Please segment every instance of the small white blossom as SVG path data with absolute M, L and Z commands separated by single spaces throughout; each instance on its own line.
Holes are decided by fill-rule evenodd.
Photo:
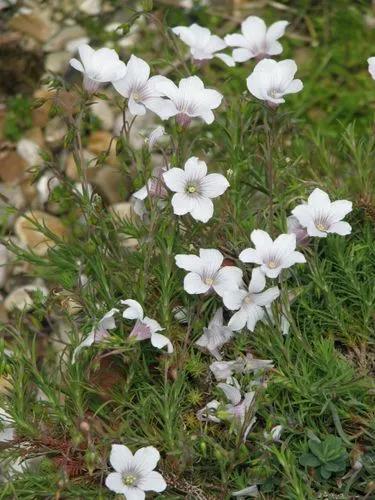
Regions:
M 167 347 L 168 354 L 173 352 L 173 347 L 171 341 L 166 337 L 158 332 L 164 330 L 156 320 L 146 317 L 144 314 L 142 306 L 136 301 L 131 299 L 120 301 L 124 305 L 128 306 L 123 312 L 123 318 L 127 319 L 136 320 L 136 323 L 129 337 L 134 337 L 139 341 L 150 339 L 152 345 L 157 348 L 160 349 Z
M 199 256 L 182 254 L 176 255 L 175 260 L 178 267 L 189 272 L 184 279 L 184 290 L 190 294 L 201 294 L 213 290 L 221 296 L 228 290 L 234 290 L 238 288 L 242 281 L 242 270 L 234 266 L 222 266 L 224 258 L 222 254 L 217 249 L 199 249 Z
M 288 234 L 295 234 L 296 238 L 296 243 L 297 245 L 306 246 L 309 241 L 309 236 L 305 228 L 299 223 L 298 219 L 294 216 L 290 216 L 288 217 L 287 218 L 287 230 Z
M 149 195 L 150 197 L 164 199 L 167 195 L 167 191 L 164 184 L 163 179 L 163 174 L 167 171 L 165 167 L 155 167 L 153 170 L 152 177 L 148 180 L 147 184 L 134 193 L 132 196 L 138 200 L 144 201 Z
M 73 353 L 72 360 L 72 364 L 74 364 L 79 353 L 83 348 L 88 347 L 95 343 L 101 341 L 109 336 L 108 330 L 115 329 L 116 325 L 114 318 L 114 316 L 119 310 L 114 308 L 104 315 L 97 325 L 94 326 L 89 334 L 78 346 Z
M 302 81 L 298 79 L 293 79 L 298 67 L 295 62 L 289 59 L 278 62 L 271 59 L 264 59 L 257 64 L 253 71 L 247 79 L 247 86 L 250 93 L 258 99 L 266 101 L 270 106 L 274 107 L 285 102 L 283 96 L 287 94 L 296 93 L 302 90 L 303 86 Z
M 209 60 L 216 56 L 229 66 L 234 66 L 235 63 L 232 57 L 224 53 L 218 52 L 228 47 L 225 41 L 216 35 L 212 35 L 209 29 L 194 23 L 189 27 L 183 26 L 179 26 L 172 29 L 173 32 L 180 37 L 183 42 L 190 47 L 190 52 L 194 60 L 201 61 Z
M 150 77 L 150 66 L 144 60 L 132 55 L 127 65 L 125 76 L 118 80 L 112 82 L 116 90 L 124 97 L 128 99 L 128 105 L 130 113 L 134 116 L 146 114 L 146 108 L 152 111 L 162 119 L 166 119 L 174 115 L 174 106 L 168 100 L 161 98 L 161 93 L 157 90 L 156 86 L 159 76 Z
M 174 115 L 180 125 L 187 126 L 190 122 L 192 118 L 200 118 L 210 125 L 215 119 L 212 110 L 220 106 L 223 96 L 215 90 L 211 89 L 206 89 L 201 79 L 197 76 L 193 76 L 181 79 L 178 87 L 170 80 L 166 77 L 158 76 L 157 87 L 158 91 L 170 100 L 174 107 L 173 117 Z
M 265 22 L 260 18 L 256 16 L 249 16 L 246 20 L 242 22 L 241 27 L 242 34 L 230 34 L 225 37 L 225 41 L 229 46 L 236 47 L 233 51 L 233 57 L 236 62 L 244 62 L 252 58 L 262 58 L 280 54 L 283 50 L 281 45 L 277 40 L 283 36 L 286 28 L 290 24 L 286 21 L 277 21 L 267 28 Z
M 249 285 L 248 290 L 240 289 L 224 293 L 223 300 L 225 306 L 231 310 L 238 310 L 231 318 L 227 325 L 235 331 L 240 330 L 246 325 L 249 331 L 254 331 L 257 322 L 264 317 L 265 311 L 263 307 L 271 304 L 280 294 L 278 287 L 273 287 L 264 291 L 266 282 L 264 273 L 258 267 L 252 271 L 252 277 Z
M 350 224 L 342 220 L 346 215 L 352 211 L 352 202 L 345 200 L 339 200 L 331 202 L 328 194 L 318 188 L 316 188 L 309 196 L 307 204 L 303 204 L 299 205 L 292 210 L 292 214 L 296 217 L 301 225 L 305 227 L 309 236 L 326 237 L 330 233 L 335 233 L 343 236 L 351 233 L 351 228 Z
M 160 473 L 154 470 L 160 458 L 160 455 L 157 449 L 151 446 L 141 448 L 133 455 L 129 448 L 124 445 L 114 444 L 113 443 L 109 460 L 115 472 L 110 473 L 107 477 L 105 483 L 108 488 L 118 494 L 122 494 L 128 500 L 144 500 L 146 491 L 162 492 L 168 486 Z
M 178 168 L 172 168 L 163 174 L 164 181 L 169 189 L 175 193 L 172 198 L 172 204 L 175 215 L 184 215 L 188 213 L 196 220 L 206 223 L 213 215 L 214 207 L 211 199 L 215 198 L 223 194 L 229 186 L 227 179 L 221 174 L 213 173 L 207 175 L 207 166 L 205 162 L 200 160 L 196 157 L 191 157 L 185 162 L 184 169 Z
M 194 343 L 197 345 L 206 349 L 213 356 L 218 360 L 222 359 L 220 353 L 221 347 L 231 339 L 233 335 L 232 329 L 227 326 L 223 326 L 223 309 L 219 308 L 214 315 L 208 325 L 208 327 L 203 329 L 203 335 Z
M 148 149 L 151 151 L 153 148 L 165 134 L 165 128 L 162 126 L 157 126 L 149 135 L 149 136 L 145 141 L 148 145 Z
M 255 244 L 255 249 L 249 248 L 244 250 L 240 253 L 239 258 L 242 262 L 258 264 L 265 275 L 270 278 L 274 278 L 278 277 L 282 269 L 288 268 L 292 266 L 296 263 L 302 263 L 306 262 L 305 258 L 302 253 L 295 251 L 296 245 L 296 238 L 294 234 L 283 234 L 279 236 L 273 241 L 267 232 L 260 230 L 253 230 L 250 236 L 251 241 Z
M 368 65 L 368 70 L 372 78 L 375 80 L 375 57 L 371 57 L 367 59 Z
M 281 442 L 281 435 L 283 431 L 284 427 L 281 425 L 277 425 L 271 429 L 269 433 L 268 432 L 264 432 L 264 437 L 267 439 L 269 439 L 275 442 Z
M 96 51 L 86 44 L 82 44 L 78 49 L 79 54 L 81 61 L 75 58 L 70 60 L 70 65 L 77 70 L 84 74 L 84 87 L 89 92 L 96 92 L 103 83 L 113 82 L 124 77 L 126 72 L 126 66 L 124 62 L 120 61 L 119 57 L 115 50 L 106 48 L 102 48 Z

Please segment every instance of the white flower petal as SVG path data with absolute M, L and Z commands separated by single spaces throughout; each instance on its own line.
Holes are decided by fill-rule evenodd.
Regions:
M 186 174 L 184 170 L 179 168 L 171 168 L 164 173 L 163 176 L 164 181 L 168 188 L 173 191 L 182 193 L 185 192 L 186 180 Z
M 247 319 L 247 315 L 246 311 L 242 308 L 240 310 L 235 313 L 234 313 L 229 322 L 228 325 L 232 330 L 237 331 L 242 329 L 245 327 Z
M 202 179 L 200 183 L 201 193 L 202 196 L 210 198 L 215 198 L 223 194 L 229 186 L 229 182 L 223 175 L 219 174 L 209 174 Z
M 277 40 L 284 35 L 286 29 L 290 22 L 286 21 L 278 21 L 269 26 L 267 30 L 266 38 L 268 43 L 270 43 L 276 40 Z
M 167 347 L 168 354 L 173 352 L 173 347 L 171 341 L 165 336 L 161 334 L 157 333 L 153 333 L 151 336 L 151 344 L 155 347 L 159 349 L 161 349 L 165 347 Z
M 251 263 L 262 264 L 263 261 L 260 254 L 256 250 L 251 248 L 247 248 L 240 252 L 239 256 L 239 260 L 240 260 L 245 263 Z
M 193 199 L 192 207 L 190 210 L 191 215 L 194 219 L 205 223 L 212 218 L 214 210 L 213 202 L 208 198 L 201 197 L 197 197 Z
M 192 294 L 198 294 L 205 293 L 210 289 L 210 285 L 205 284 L 202 280 L 201 276 L 199 274 L 192 272 L 190 272 L 185 276 L 184 281 L 184 289 L 187 293 Z
M 117 472 L 112 472 L 114 473 L 111 473 L 106 477 L 105 484 L 110 490 L 116 492 L 114 493 L 123 494 L 125 493 L 125 486 L 122 479 L 122 475 L 121 474 Z
M 250 236 L 251 241 L 253 242 L 256 247 L 261 247 L 259 248 L 263 251 L 262 252 L 267 250 L 271 248 L 273 244 L 273 242 L 271 238 L 268 233 L 262 230 L 253 230 Z
M 224 53 L 216 53 L 215 56 L 216 57 L 223 61 L 228 67 L 233 67 L 235 66 L 235 62 L 232 56 L 229 55 Z
M 243 274 L 241 269 L 235 266 L 225 266 L 220 269 L 216 275 L 213 285 L 214 290 L 222 297 L 225 293 L 229 291 L 236 290 L 240 286 L 242 282 L 242 278 Z
M 250 293 L 256 293 L 260 292 L 264 289 L 266 282 L 265 278 L 264 273 L 261 272 L 260 268 L 256 268 L 252 270 L 252 275 L 248 289 Z
M 188 181 L 195 181 L 203 179 L 207 174 L 207 166 L 205 162 L 198 159 L 198 157 L 190 157 L 186 162 L 184 166 L 185 176 Z
M 178 267 L 187 271 L 191 271 L 197 273 L 201 273 L 202 269 L 202 262 L 199 256 L 193 255 L 183 254 L 179 254 L 175 256 L 176 265 L 178 266 Z
M 173 196 L 171 201 L 173 209 L 174 214 L 179 215 L 184 215 L 188 213 L 192 210 L 195 205 L 195 201 L 193 197 L 185 193 L 177 192 Z
M 332 224 L 328 231 L 330 233 L 335 233 L 340 235 L 343 236 L 350 234 L 352 230 L 350 224 L 344 221 L 340 221 L 333 224 Z
M 156 448 L 152 446 L 141 448 L 134 453 L 134 457 L 133 464 L 143 473 L 141 474 L 146 474 L 152 471 L 156 466 L 160 458 L 160 453 Z
M 246 324 L 249 331 L 253 332 L 258 321 L 262 319 L 264 316 L 264 310 L 260 307 L 254 304 L 251 304 L 251 306 L 246 308 L 247 317 L 247 321 Z
M 200 249 L 199 251 L 199 255 L 205 267 L 211 272 L 215 272 L 219 269 L 223 262 L 224 258 L 220 251 L 216 249 Z
M 123 493 L 126 499 L 127 500 L 144 500 L 145 498 L 145 492 L 142 490 L 136 487 L 124 486 L 124 491 Z
M 308 204 L 314 206 L 320 207 L 321 209 L 325 209 L 330 207 L 331 204 L 330 199 L 327 193 L 318 188 L 317 188 L 313 190 L 308 199 Z
M 232 404 L 236 405 L 240 403 L 241 399 L 241 393 L 239 389 L 238 388 L 228 384 L 224 383 L 220 383 L 216 385 L 219 388 L 223 391 L 226 397 Z
M 128 300 L 123 300 L 120 302 L 124 305 L 128 305 L 129 307 L 123 311 L 123 318 L 128 319 L 138 319 L 142 320 L 144 315 L 142 306 L 136 301 L 131 299 L 126 299 Z
M 277 287 L 273 287 L 268 289 L 263 292 L 255 294 L 253 297 L 254 303 L 260 306 L 266 306 L 271 304 L 275 299 L 279 297 L 280 293 L 280 291 Z
M 151 472 L 142 478 L 138 485 L 142 490 L 147 491 L 151 491 L 160 492 L 164 491 L 167 487 L 166 482 L 160 473 L 155 471 L 151 471 Z
M 112 466 L 115 471 L 120 473 L 128 468 L 132 464 L 133 460 L 133 455 L 129 448 L 125 445 L 113 444 L 111 448 L 111 451 L 109 460 Z

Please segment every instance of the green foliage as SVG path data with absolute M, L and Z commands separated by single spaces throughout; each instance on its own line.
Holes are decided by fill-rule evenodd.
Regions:
M 20 139 L 25 131 L 32 126 L 31 110 L 32 111 L 31 101 L 28 97 L 18 95 L 10 98 L 7 101 L 7 107 L 4 126 L 4 134 L 7 139 L 11 141 L 16 142 Z
M 308 444 L 310 452 L 300 456 L 299 463 L 304 466 L 316 469 L 321 479 L 326 480 L 330 478 L 332 474 L 343 473 L 347 466 L 347 460 L 348 456 L 341 439 L 332 435 L 328 435 L 322 442 L 314 439 L 309 439 Z

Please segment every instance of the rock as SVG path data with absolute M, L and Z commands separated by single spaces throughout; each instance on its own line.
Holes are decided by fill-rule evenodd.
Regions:
M 47 125 L 45 132 L 45 139 L 47 143 L 51 148 L 55 149 L 63 145 L 64 138 L 67 131 L 67 126 L 64 120 L 61 117 L 57 116 L 50 120 Z
M 38 144 L 33 141 L 29 139 L 24 138 L 17 142 L 17 152 L 20 157 L 30 166 L 38 165 L 41 161 L 41 158 L 39 154 L 40 148 Z
M 23 33 L 42 43 L 46 42 L 56 32 L 57 26 L 48 18 L 48 14 L 41 8 L 33 10 L 28 8 L 20 8 L 17 13 L 13 16 L 9 22 L 9 27 L 16 31 Z
M 101 0 L 84 0 L 79 2 L 79 10 L 84 13 L 88 15 L 98 15 L 101 11 Z
M 98 169 L 98 173 L 97 173 L 93 182 L 100 192 L 110 204 L 116 203 L 124 199 L 124 179 L 122 174 L 117 168 L 106 165 Z
M 103 129 L 109 131 L 113 129 L 114 121 L 114 113 L 111 107 L 105 100 L 99 100 L 92 104 L 90 108 L 92 112 L 100 121 Z
M 40 127 L 32 127 L 31 129 L 27 130 L 24 136 L 24 138 L 28 139 L 28 140 L 32 141 L 40 147 L 38 148 L 42 148 L 45 146 L 44 137 L 42 130 Z
M 87 164 L 87 177 L 89 181 L 93 180 L 98 170 L 95 160 L 91 162 L 95 157 L 95 155 L 84 149 L 83 154 L 84 159 Z M 65 172 L 67 176 L 71 179 L 76 181 L 80 180 L 79 175 L 75 161 L 72 153 L 70 153 L 67 158 L 66 163 L 66 168 Z
M 8 211 L 8 207 L 11 206 L 18 210 L 23 208 L 25 205 L 25 199 L 21 187 L 17 185 L 0 184 L 0 221 L 8 227 L 12 225 L 16 215 L 9 215 Z
M 23 177 L 28 166 L 24 159 L 19 155 L 16 151 L 8 149 L 0 152 L 0 180 L 6 183 L 13 184 L 19 182 Z
M 8 251 L 6 247 L 6 246 L 0 243 L 0 288 L 4 288 L 3 287 L 6 281 L 7 275 L 7 270 L 6 266 L 8 262 L 8 256 L 9 258 Z
M 84 29 L 80 26 L 76 24 L 72 26 L 67 26 L 63 28 L 51 38 L 48 41 L 43 48 L 45 52 L 57 52 L 67 47 L 68 43 L 76 39 L 79 39 L 85 37 L 86 33 Z
M 60 51 L 58 52 L 53 52 L 48 54 L 45 60 L 45 67 L 46 71 L 53 73 L 60 74 L 66 73 L 65 72 L 68 67 L 71 54 L 67 51 Z
M 112 140 L 112 134 L 106 131 L 97 131 L 91 133 L 88 140 L 87 149 L 92 153 L 97 156 L 108 151 L 109 145 L 111 144 L 110 150 L 108 155 L 105 160 L 105 163 L 112 165 L 117 165 L 118 163 L 116 155 L 116 139 Z
M 55 241 L 39 231 L 32 221 L 33 219 L 39 224 L 44 226 L 59 239 L 62 239 L 66 237 L 68 232 L 67 229 L 58 218 L 42 211 L 35 210 L 27 212 L 16 220 L 14 229 L 22 244 L 33 250 L 37 255 L 42 256 L 46 255 L 49 249 L 56 245 Z M 28 220 L 25 216 L 30 218 L 31 220 Z
M 28 311 L 33 308 L 33 300 L 31 294 L 38 291 L 42 293 L 46 298 L 48 295 L 48 289 L 42 284 L 41 280 L 36 280 L 34 283 L 22 286 L 15 289 L 8 295 L 4 302 L 5 309 L 9 312 L 15 309 Z
M 129 140 L 131 147 L 135 149 L 140 149 L 144 146 L 145 142 L 145 137 L 148 137 L 151 130 L 155 129 L 156 123 L 155 119 L 150 113 L 146 113 L 146 114 L 142 116 L 138 116 L 131 129 Z M 121 114 L 115 118 L 113 131 L 114 135 L 119 136 L 121 132 L 123 125 L 123 118 Z M 127 120 L 131 120 L 132 116 L 127 114 Z
M 119 203 L 115 203 L 108 207 L 108 211 L 114 215 L 116 221 L 116 217 L 122 219 L 131 219 L 136 216 L 134 211 L 133 206 L 130 202 L 121 202 Z M 129 236 L 122 234 L 121 239 L 123 246 L 129 248 L 134 248 L 138 247 L 138 240 Z

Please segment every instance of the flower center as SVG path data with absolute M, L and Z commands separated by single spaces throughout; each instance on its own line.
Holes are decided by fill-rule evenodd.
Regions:
M 187 188 L 187 192 L 190 193 L 195 193 L 197 191 L 197 187 L 193 185 L 188 185 Z
M 253 302 L 252 299 L 251 295 L 250 294 L 248 295 L 244 298 L 244 302 L 247 304 L 251 304 Z
M 274 99 L 278 97 L 279 91 L 278 93 L 277 89 L 272 89 L 269 91 L 269 95 L 273 98 L 274 98 Z
M 210 287 L 213 284 L 214 280 L 212 278 L 208 277 L 204 279 L 205 284 L 209 285 Z
M 317 223 L 316 226 L 319 231 L 323 232 L 327 231 L 328 227 L 327 229 L 327 226 L 321 223 Z
M 268 263 L 268 267 L 272 269 L 275 269 L 277 267 L 277 263 L 273 260 L 270 260 Z
M 127 486 L 133 486 L 136 481 L 136 477 L 134 475 L 128 474 L 123 476 L 123 483 Z

